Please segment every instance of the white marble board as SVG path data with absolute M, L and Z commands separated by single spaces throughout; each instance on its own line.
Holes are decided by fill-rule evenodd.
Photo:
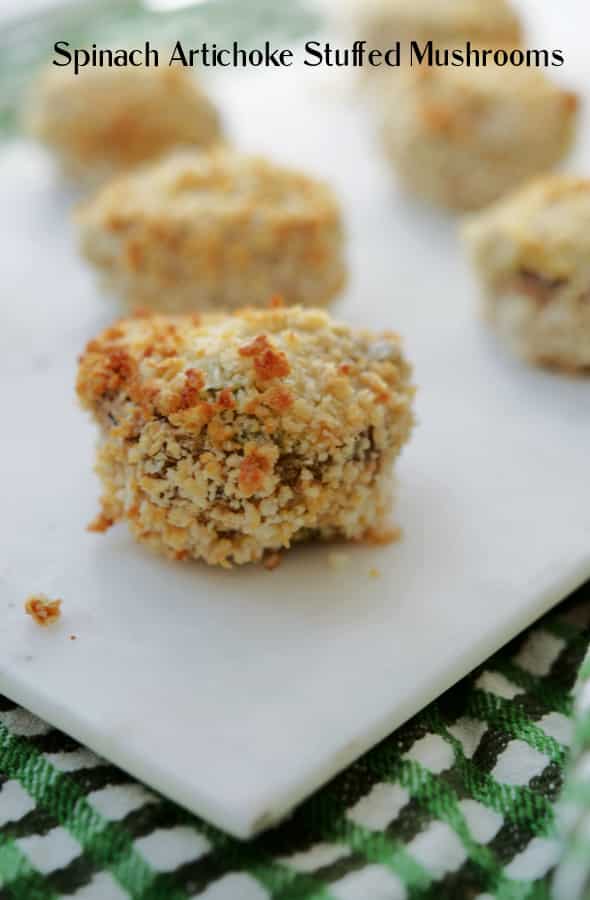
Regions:
M 456 237 L 455 223 L 401 198 L 376 152 L 367 118 L 336 82 L 308 82 L 296 70 L 268 78 L 253 76 L 218 84 L 235 137 L 244 145 L 329 176 L 341 194 L 349 226 L 352 278 L 349 291 L 333 311 L 352 322 L 401 330 L 416 371 L 419 425 L 400 463 L 396 519 L 405 531 L 402 543 L 386 548 L 351 547 L 349 566 L 337 572 L 328 563 L 330 548 L 297 548 L 272 575 L 258 567 L 219 572 L 198 564 L 174 564 L 152 555 L 133 543 L 122 525 L 99 537 L 83 530 L 96 511 L 99 486 L 92 472 L 94 430 L 73 399 L 76 357 L 86 341 L 115 315 L 115 305 L 98 294 L 90 273 L 77 258 L 68 213 L 72 198 L 59 186 L 44 155 L 25 143 L 12 143 L 0 156 L 2 239 L 0 293 L 0 381 L 2 392 L 2 512 L 0 529 L 0 690 L 171 798 L 237 836 L 246 837 L 281 819 L 302 799 L 465 674 L 590 576 L 590 384 L 532 371 L 510 358 L 484 331 L 476 316 L 476 293 Z M 53 629 L 39 629 L 23 612 L 23 599 L 34 590 L 63 598 L 63 619 Z

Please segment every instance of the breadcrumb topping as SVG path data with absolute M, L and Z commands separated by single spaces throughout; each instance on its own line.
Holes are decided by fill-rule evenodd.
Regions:
M 397 335 L 356 331 L 315 309 L 273 307 L 267 310 L 244 310 L 230 316 L 155 316 L 125 319 L 89 343 L 81 359 L 77 387 L 82 404 L 93 413 L 103 432 L 97 467 L 104 487 L 102 510 L 92 530 L 102 530 L 119 520 L 126 519 L 137 538 L 175 558 L 192 557 L 223 565 L 261 560 L 266 552 L 277 552 L 298 540 L 339 536 L 357 539 L 379 525 L 390 508 L 391 465 L 409 436 L 413 420 L 411 375 Z
M 484 287 L 484 312 L 487 320 L 518 354 L 534 364 L 571 374 L 588 374 L 590 370 L 590 282 L 588 272 L 588 256 L 590 249 L 590 180 L 556 174 L 534 181 L 469 221 L 464 228 L 464 235 Z
M 465 226 L 465 237 L 478 254 L 485 254 L 496 272 L 519 269 L 553 280 L 570 277 L 579 267 L 582 255 L 590 253 L 590 180 L 570 175 L 555 174 L 536 179 L 467 222 Z
M 28 130 L 55 153 L 66 174 L 89 185 L 97 184 L 111 176 L 147 160 L 156 158 L 172 148 L 180 146 L 208 147 L 221 140 L 222 130 L 217 111 L 191 74 L 181 68 L 138 67 L 110 68 L 86 67 L 75 77 L 66 69 L 47 66 L 35 84 L 25 111 L 25 124 Z M 128 249 L 130 266 L 141 266 L 143 247 L 130 245 Z
M 401 70 L 393 83 L 383 83 L 383 136 L 386 149 L 400 178 L 408 188 L 428 200 L 455 209 L 466 210 L 483 208 L 531 178 L 549 170 L 562 159 L 571 146 L 577 121 L 578 97 L 538 70 L 510 65 L 505 67 L 420 67 Z
M 276 309 L 286 302 L 311 306 L 326 305 L 342 288 L 346 279 L 343 226 L 338 201 L 328 185 L 303 173 L 222 147 L 205 153 L 176 152 L 151 165 L 143 166 L 105 186 L 95 197 L 81 207 L 77 215 L 82 252 L 98 270 L 106 286 L 132 307 L 138 305 L 169 313 L 203 310 L 230 310 L 249 305 L 265 305 L 270 297 Z M 255 352 L 257 364 L 264 367 L 265 353 Z
M 53 624 L 60 618 L 62 599 L 57 599 L 51 600 L 43 593 L 31 595 L 26 601 L 24 607 L 26 613 L 32 617 L 35 623 L 43 627 Z

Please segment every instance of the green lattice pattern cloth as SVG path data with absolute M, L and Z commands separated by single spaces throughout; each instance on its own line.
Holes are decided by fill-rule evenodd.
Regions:
M 576 704 L 574 714 L 574 736 L 570 769 L 561 802 L 559 819 L 564 838 L 564 847 L 555 882 L 555 900 L 588 900 L 590 896 L 590 649 L 581 670 L 576 692 Z
M 235 841 L 159 796 L 5 699 L 0 706 L 0 897 L 39 900 L 62 896 L 100 900 L 127 896 L 147 900 L 178 900 L 190 897 L 224 900 L 391 900 L 398 898 L 549 900 L 554 867 L 562 854 L 554 807 L 562 786 L 572 728 L 573 687 L 590 640 L 590 592 L 588 587 L 510 645 L 305 803 L 287 824 L 249 843 Z M 574 793 L 578 825 L 582 818 L 581 791 L 588 800 L 588 768 L 576 762 Z M 585 890 L 579 872 L 584 837 L 572 827 L 579 890 Z M 589 744 L 588 715 L 578 727 L 576 753 Z

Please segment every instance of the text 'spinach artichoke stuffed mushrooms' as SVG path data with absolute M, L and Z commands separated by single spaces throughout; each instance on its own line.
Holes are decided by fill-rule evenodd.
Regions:
M 80 208 L 77 216 L 82 252 L 97 269 L 106 287 L 132 308 L 138 305 L 169 313 L 205 310 L 230 311 L 243 306 L 267 304 L 268 297 L 279 293 L 289 305 L 324 306 L 342 289 L 346 281 L 343 226 L 338 201 L 329 186 L 304 174 L 234 150 L 220 149 L 207 153 L 180 152 L 114 180 Z
M 124 519 L 137 539 L 176 559 L 193 558 L 223 566 L 254 562 L 297 541 L 337 537 L 360 540 L 382 527 L 390 508 L 393 462 L 408 439 L 413 422 L 411 373 L 396 335 L 355 331 L 316 309 L 280 308 L 248 310 L 225 316 L 149 316 L 124 319 L 89 343 L 79 365 L 78 393 L 83 405 L 90 410 L 102 430 L 97 469 L 103 485 L 102 512 L 92 527 L 100 531 Z

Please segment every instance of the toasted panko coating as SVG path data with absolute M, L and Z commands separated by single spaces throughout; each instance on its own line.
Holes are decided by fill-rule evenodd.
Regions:
M 222 566 L 255 562 L 303 539 L 337 537 L 359 539 L 381 526 L 390 509 L 393 462 L 408 439 L 413 422 L 411 373 L 395 333 L 377 335 L 333 321 L 324 311 L 297 307 L 242 311 L 226 316 L 147 316 L 122 320 L 89 344 L 81 359 L 77 387 L 80 399 L 102 428 L 97 470 L 104 488 L 98 530 L 125 519 L 137 539 L 177 559 L 191 557 Z
M 590 180 L 568 175 L 554 175 L 533 182 L 467 222 L 462 231 L 484 289 L 484 308 L 487 320 L 519 355 L 533 363 L 574 373 L 590 373 Z
M 223 139 L 220 118 L 213 104 L 190 73 L 181 68 L 151 67 L 146 66 L 113 68 L 85 67 L 76 76 L 70 69 L 48 66 L 33 85 L 24 116 L 25 128 L 54 153 L 65 174 L 89 186 L 96 185 L 117 174 L 180 146 L 209 147 Z
M 577 121 L 578 97 L 549 80 L 541 71 L 510 66 L 473 68 L 420 68 L 402 71 L 391 86 L 383 84 L 380 100 L 382 108 L 384 148 L 403 186 L 428 202 L 457 210 L 474 210 L 485 207 L 522 183 L 549 170 L 563 158 L 571 146 Z
M 329 186 L 300 172 L 275 165 L 269 161 L 227 149 L 217 149 L 209 153 L 177 152 L 153 165 L 146 166 L 112 182 L 81 208 L 77 215 L 82 253 L 97 269 L 107 290 L 120 297 L 131 308 L 139 304 L 166 313 L 210 310 L 221 311 L 264 304 L 272 294 L 280 294 L 288 304 L 325 305 L 343 288 L 346 280 L 343 227 L 339 205 Z

